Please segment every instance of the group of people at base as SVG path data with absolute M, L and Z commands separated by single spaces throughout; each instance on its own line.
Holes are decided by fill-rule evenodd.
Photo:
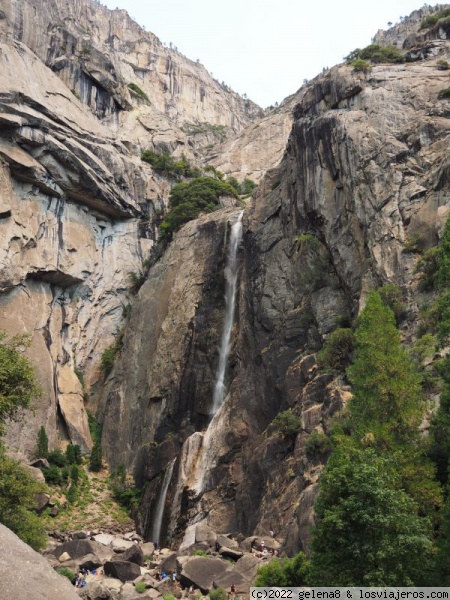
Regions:
M 87 569 L 81 569 L 78 573 L 76 578 L 73 583 L 73 585 L 77 588 L 81 588 L 86 586 L 87 582 L 87 577 L 90 575 L 97 575 L 97 570 L 94 569 L 91 571 Z

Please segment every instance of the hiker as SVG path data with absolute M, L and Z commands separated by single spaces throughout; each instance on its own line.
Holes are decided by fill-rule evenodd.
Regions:
M 274 538 L 274 534 L 275 535 L 273 530 L 270 530 L 270 535 L 273 539 Z
M 264 540 L 262 540 L 260 546 L 261 553 L 262 552 L 264 552 L 265 547 L 265 543 Z
M 157 551 L 158 549 L 158 540 L 154 540 L 154 550 Z

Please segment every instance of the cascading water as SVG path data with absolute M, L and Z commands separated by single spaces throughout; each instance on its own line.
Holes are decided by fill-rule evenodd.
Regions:
M 242 237 L 242 225 L 243 211 L 241 211 L 237 220 L 233 225 L 231 229 L 229 252 L 227 257 L 226 272 L 225 312 L 219 356 L 219 361 L 213 398 L 213 402 L 210 413 L 213 417 L 221 405 L 225 396 L 225 378 L 227 365 L 231 347 L 231 337 L 234 319 L 237 284 L 239 271 L 238 250 Z
M 165 505 L 168 489 L 171 481 L 174 467 L 176 461 L 176 457 L 169 464 L 166 468 L 164 475 L 161 491 L 155 511 L 155 515 L 152 527 L 152 539 L 160 541 L 160 537 Z
M 204 492 L 206 477 L 212 467 L 216 457 L 213 449 L 216 430 L 219 421 L 227 417 L 227 407 L 223 402 L 226 395 L 226 376 L 228 361 L 231 349 L 239 270 L 238 250 L 242 239 L 242 221 L 244 211 L 240 211 L 236 221 L 231 228 L 225 271 L 225 311 L 219 353 L 219 361 L 216 375 L 213 399 L 210 411 L 211 422 L 205 432 L 196 432 L 185 440 L 180 456 L 177 489 L 175 495 L 170 520 L 172 526 L 176 523 L 180 509 L 180 499 L 185 486 L 200 495 Z M 201 510 L 190 524 L 193 524 L 202 518 Z

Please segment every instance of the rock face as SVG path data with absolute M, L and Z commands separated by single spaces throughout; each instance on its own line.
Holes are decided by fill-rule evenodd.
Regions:
M 446 73 L 437 69 L 437 60 L 448 52 L 447 42 L 430 40 L 433 51 L 403 65 L 376 65 L 368 75 L 355 74 L 350 66 L 342 65 L 323 73 L 303 89 L 293 112 L 293 125 L 280 166 L 266 174 L 244 219 L 244 232 L 236 318 L 228 372 L 228 395 L 213 419 L 201 420 L 212 397 L 218 355 L 212 351 L 224 316 L 218 282 L 223 268 L 224 246 L 211 238 L 205 246 L 206 230 L 217 229 L 221 214 L 208 215 L 181 230 L 139 294 L 134 320 L 104 402 L 106 452 L 111 462 L 123 462 L 141 480 L 149 480 L 143 503 L 142 531 L 149 535 L 161 484 L 169 464 L 178 455 L 166 499 L 165 528 L 172 540 L 186 538 L 181 547 L 191 545 L 194 524 L 204 519 L 213 529 L 263 535 L 274 529 L 286 553 L 307 550 L 319 477 L 325 457 L 307 445 L 312 432 L 327 432 L 332 415 L 344 407 L 352 393 L 343 382 L 318 372 L 314 356 L 332 330 L 357 315 L 371 289 L 390 282 L 402 287 L 408 314 L 401 328 L 406 341 L 415 335 L 420 301 L 413 272 L 417 257 L 403 251 L 406 240 L 416 238 L 423 250 L 437 243 L 449 211 L 448 101 L 438 99 L 438 92 L 448 85 Z M 299 418 L 302 430 L 296 435 L 282 436 L 269 425 L 277 413 L 290 407 Z M 211 274 L 199 278 L 197 288 L 192 287 L 198 273 Z M 219 240 L 226 240 L 220 228 Z
M 22 600 L 27 593 L 27 590 L 32 590 L 32 597 L 36 600 L 77 600 L 79 597 L 67 578 L 59 575 L 52 569 L 47 560 L 21 541 L 17 536 L 0 523 L 0 571 L 1 575 L 0 586 L 0 593 L 3 600 Z
M 32 339 L 28 353 L 44 389 L 42 399 L 26 417 L 26 427 L 21 423 L 10 426 L 7 442 L 29 457 L 34 453 L 38 428 L 44 424 L 52 448 L 59 439 L 80 445 L 84 453 L 92 448 L 86 409 L 95 410 L 105 375 L 99 369 L 102 353 L 120 339 L 133 296 L 130 272 L 139 277 L 155 239 L 172 182 L 157 175 L 139 159 L 142 151 L 148 148 L 198 160 L 197 145 L 216 143 L 226 135 L 237 133 L 255 117 L 260 108 L 218 84 L 201 65 L 191 61 L 134 23 L 125 11 L 110 11 L 94 0 L 51 0 L 44 5 L 36 0 L 7 0 L 2 6 L 0 25 L 0 222 L 0 328 L 12 335 L 31 331 Z

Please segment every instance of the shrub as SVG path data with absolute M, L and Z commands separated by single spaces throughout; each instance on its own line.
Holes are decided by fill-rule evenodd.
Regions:
M 167 152 L 158 153 L 151 150 L 145 150 L 141 157 L 142 160 L 149 163 L 155 171 L 166 176 L 185 177 L 198 177 L 201 175 L 201 171 L 196 167 L 191 165 L 190 163 L 183 154 L 180 159 L 176 160 Z
M 135 584 L 135 588 L 136 592 L 141 593 L 145 592 L 147 588 L 145 582 L 139 582 Z
M 62 467 L 66 466 L 67 462 L 65 454 L 59 449 L 55 449 L 54 451 L 48 453 L 48 460 L 50 464 L 50 465 L 54 465 L 58 467 Z
M 72 483 L 76 485 L 78 483 L 79 477 L 79 469 L 78 465 L 74 464 L 73 464 L 70 471 L 70 476 Z
M 254 585 L 258 587 L 292 587 L 303 586 L 308 583 L 309 573 L 309 562 L 307 561 L 304 553 L 300 552 L 292 558 L 285 558 L 282 560 L 274 560 L 263 566 L 258 568 L 255 583 Z
M 104 373 L 106 377 L 109 374 L 113 367 L 114 366 L 115 358 L 118 353 L 122 348 L 123 344 L 123 332 L 119 332 L 116 337 L 116 341 L 104 350 L 101 357 L 100 364 L 100 368 Z
M 421 277 L 419 285 L 419 289 L 422 291 L 429 291 L 433 289 L 435 285 L 435 279 L 439 266 L 439 256 L 440 252 L 439 247 L 428 248 L 419 260 L 415 269 L 415 273 L 420 273 Z
M 447 60 L 443 59 L 439 59 L 436 64 L 438 70 L 446 70 L 450 69 L 450 65 Z
M 320 368 L 327 368 L 339 370 L 344 370 L 350 363 L 351 355 L 354 348 L 354 338 L 352 330 L 348 328 L 339 328 L 332 332 L 327 340 L 324 347 L 317 355 L 317 361 Z
M 50 467 L 42 469 L 45 479 L 46 483 L 56 485 L 61 485 L 63 480 L 60 469 L 55 465 L 50 465 Z
M 132 294 L 136 295 L 144 283 L 146 278 L 145 273 L 141 272 L 137 274 L 137 273 L 133 272 L 129 272 L 129 276 L 132 283 L 131 292 Z
M 218 588 L 210 590 L 209 594 L 210 600 L 227 600 L 228 596 L 228 595 L 225 589 L 221 587 L 218 587 Z
M 439 91 L 438 95 L 438 99 L 446 99 L 450 98 L 450 86 Z
M 420 26 L 420 30 L 435 26 L 440 20 L 443 20 L 450 16 L 450 9 L 446 8 L 448 9 L 443 9 L 431 15 L 429 15 L 424 19 L 422 21 Z
M 355 72 L 361 72 L 366 73 L 370 72 L 372 68 L 369 62 L 366 60 L 358 58 L 359 59 L 352 60 L 350 64 Z
M 178 230 L 183 224 L 198 217 L 201 212 L 211 212 L 220 207 L 220 197 L 225 196 L 238 197 L 237 193 L 229 183 L 218 180 L 212 177 L 199 177 L 190 181 L 179 183 L 173 186 L 170 194 L 169 203 L 169 210 L 160 226 L 161 239 L 170 240 L 174 232 Z
M 272 421 L 272 425 L 276 431 L 280 433 L 284 436 L 297 434 L 301 429 L 301 418 L 288 410 L 279 413 Z
M 251 195 L 253 191 L 257 186 L 257 185 L 254 181 L 249 178 L 245 178 L 242 183 L 241 186 L 241 194 L 246 196 Z
M 123 464 L 118 467 L 117 471 L 111 473 L 110 480 L 110 488 L 115 499 L 123 506 L 130 511 L 134 510 L 138 507 L 142 494 L 142 489 L 136 487 L 134 479 L 129 475 L 127 473 L 124 465 Z
M 97 440 L 94 444 L 91 453 L 89 463 L 89 469 L 93 472 L 97 472 L 103 469 L 102 457 L 102 450 L 100 441 Z
M 393 312 L 395 316 L 397 324 L 405 315 L 406 311 L 405 305 L 402 299 L 402 293 L 400 287 L 395 284 L 386 284 L 378 289 L 378 292 L 384 305 L 388 306 Z
M 403 63 L 405 59 L 400 51 L 393 45 L 382 46 L 378 44 L 372 44 L 362 49 L 357 49 L 352 52 L 346 57 L 346 61 L 351 64 L 358 60 L 369 61 L 376 64 L 381 63 Z
M 76 578 L 76 574 L 70 569 L 65 567 L 61 567 L 61 568 L 56 569 L 56 572 L 62 576 L 67 577 L 72 583 L 74 582 Z
M 148 102 L 150 102 L 148 95 L 137 85 L 133 83 L 128 83 L 128 88 L 134 92 L 140 97 Z
M 208 556 L 206 552 L 200 549 L 196 549 L 193 554 L 195 556 L 207 557 Z
M 331 439 L 326 435 L 317 431 L 313 431 L 306 441 L 305 448 L 306 455 L 310 458 L 321 457 L 325 456 L 331 451 L 332 447 Z
M 418 233 L 414 233 L 408 237 L 403 244 L 403 252 L 408 253 L 415 253 L 420 252 L 421 248 L 422 242 L 423 241 L 421 237 Z

